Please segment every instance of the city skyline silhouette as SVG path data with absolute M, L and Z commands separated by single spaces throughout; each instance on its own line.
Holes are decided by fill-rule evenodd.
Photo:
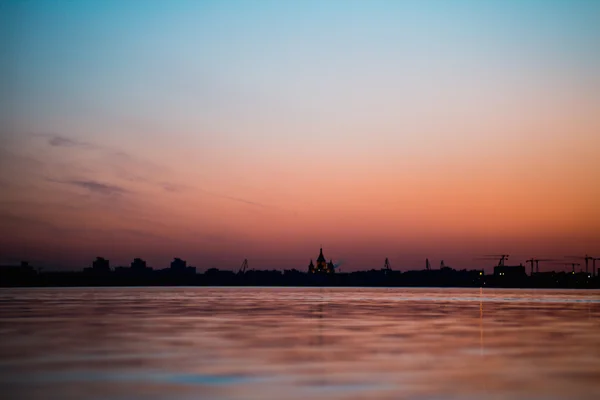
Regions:
M 110 261 L 103 257 L 96 257 L 91 266 L 79 271 L 45 271 L 26 262 L 13 266 L 0 266 L 0 286 L 8 287 L 99 286 L 272 286 L 393 287 L 466 287 L 511 288 L 563 288 L 596 289 L 600 287 L 596 263 L 600 258 L 588 256 L 568 256 L 562 260 L 540 259 L 529 258 L 530 270 L 529 275 L 523 263 L 509 265 L 509 254 L 489 255 L 475 259 L 482 261 L 497 260 L 491 275 L 483 269 L 452 268 L 441 259 L 439 268 L 434 268 L 426 257 L 424 269 L 406 268 L 402 270 L 393 268 L 387 256 L 381 268 L 343 272 L 341 266 L 344 262 L 327 261 L 322 246 L 314 263 L 312 258 L 306 268 L 263 269 L 250 266 L 248 259 L 244 259 L 238 270 L 211 267 L 202 271 L 176 256 L 167 268 L 155 269 L 140 257 L 134 258 L 129 266 L 111 266 Z M 540 270 L 539 262 L 570 267 L 570 271 Z M 575 268 L 583 265 L 576 260 L 585 260 L 585 270 Z

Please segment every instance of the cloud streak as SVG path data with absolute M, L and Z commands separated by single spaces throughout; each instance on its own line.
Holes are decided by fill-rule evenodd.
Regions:
M 93 149 L 99 149 L 100 147 L 95 145 L 88 142 L 82 141 L 58 134 L 52 133 L 34 133 L 33 136 L 36 137 L 40 137 L 46 139 L 49 146 L 56 147 L 72 148 Z
M 262 208 L 273 209 L 279 209 L 278 207 L 271 205 L 269 205 L 252 201 L 241 198 L 234 197 L 223 195 L 218 195 L 219 197 L 230 200 Z
M 182 185 L 174 184 L 166 182 L 159 183 L 159 185 L 163 189 L 168 192 L 180 192 L 184 190 L 186 188 Z
M 108 169 L 117 179 L 130 181 L 158 187 L 167 192 L 179 192 L 184 190 L 184 186 L 176 183 L 172 183 L 168 181 L 168 177 L 163 175 L 169 172 L 166 167 L 147 160 L 142 160 L 124 151 L 106 146 L 81 140 L 74 139 L 70 137 L 54 133 L 31 133 L 33 137 L 44 139 L 47 145 L 54 148 L 73 149 L 77 149 L 94 152 L 100 155 L 106 161 L 102 164 L 104 170 Z M 117 192 L 116 187 L 111 185 L 107 188 L 105 184 L 97 185 L 97 182 L 79 180 L 73 183 L 95 192 Z M 73 167 L 79 170 L 82 166 L 74 163 Z M 162 176 L 160 181 L 156 176 Z M 64 180 L 60 183 L 66 183 Z
M 144 162 L 137 160 L 127 153 L 122 151 L 83 141 L 81 141 L 57 134 L 51 134 L 43 133 L 34 135 L 36 136 L 46 138 L 48 145 L 54 147 L 77 148 L 104 152 L 106 155 L 114 158 L 115 162 L 114 168 L 118 171 L 118 176 L 123 179 L 133 182 L 138 182 L 143 184 L 156 186 L 169 193 L 176 193 L 184 191 L 187 187 L 180 184 L 157 180 L 148 174 L 131 172 L 131 165 L 135 165 L 139 167 L 143 167 L 145 171 L 151 169 L 158 171 L 165 172 L 165 168 L 152 163 Z M 86 189 L 90 192 L 107 196 L 116 196 L 130 193 L 130 191 L 121 186 L 114 185 L 87 179 L 54 180 L 50 179 L 49 180 Z M 278 206 L 266 204 L 238 197 L 213 192 L 198 188 L 202 192 L 208 195 L 266 210 L 274 210 L 282 212 L 287 212 L 297 215 L 296 212 L 284 209 Z
M 266 204 L 245 199 L 237 197 L 219 194 L 202 189 L 198 189 L 203 193 L 211 196 L 229 200 L 240 203 L 263 209 L 269 209 L 278 211 L 291 213 L 297 215 L 296 211 L 287 210 L 277 206 L 273 205 Z
M 99 182 L 92 180 L 79 180 L 75 179 L 69 180 L 59 180 L 47 179 L 50 181 L 69 185 L 85 189 L 93 193 L 99 194 L 107 196 L 119 196 L 125 194 L 130 193 L 130 191 L 120 186 Z
M 56 135 L 49 138 L 48 142 L 50 146 L 57 147 L 71 147 L 88 148 L 93 147 L 88 143 L 84 142 L 57 135 Z
M 94 181 L 86 180 L 82 181 L 74 180 L 69 182 L 70 184 L 81 187 L 87 189 L 92 192 L 109 195 L 115 194 L 120 195 L 128 192 L 127 190 L 121 187 L 114 185 L 107 184 Z

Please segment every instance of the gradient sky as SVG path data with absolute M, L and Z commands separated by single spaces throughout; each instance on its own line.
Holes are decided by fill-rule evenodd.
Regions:
M 441 259 L 453 267 L 481 267 L 480 254 L 508 253 L 516 264 L 530 257 L 559 257 L 589 253 L 600 258 L 600 1 L 114 1 L 0 1 L 0 263 L 28 260 L 38 266 L 70 269 L 88 266 L 95 256 L 106 256 L 113 265 L 126 265 L 135 257 L 143 257 L 153 267 L 164 267 L 176 255 L 199 268 L 237 269 L 245 257 L 253 268 L 305 268 L 323 244 L 326 257 L 342 262 L 345 270 L 382 267 L 387 256 L 396 270 L 423 266 L 427 256 L 436 267 Z

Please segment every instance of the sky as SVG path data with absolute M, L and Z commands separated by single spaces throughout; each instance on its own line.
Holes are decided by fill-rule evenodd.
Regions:
M 305 269 L 323 245 L 324 255 L 348 271 L 382 267 L 387 256 L 393 269 L 422 268 L 426 257 L 437 267 L 440 260 L 455 268 L 493 268 L 494 262 L 474 259 L 486 254 L 509 254 L 513 265 L 534 257 L 562 259 L 571 255 L 600 255 L 600 1 L 515 0 L 511 1 L 232 1 L 0 0 L 0 264 L 26 260 L 49 269 L 81 269 L 99 255 L 110 259 L 112 265 L 128 265 L 135 256 L 145 259 L 151 267 L 163 268 L 176 256 L 203 270 L 213 267 L 237 270 L 245 257 L 253 269 Z M 570 269 L 561 263 L 541 268 Z

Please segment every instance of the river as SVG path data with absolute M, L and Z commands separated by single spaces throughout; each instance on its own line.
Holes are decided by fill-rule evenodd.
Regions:
M 0 392 L 8 399 L 322 399 L 596 399 L 600 398 L 600 290 L 547 290 L 391 288 L 94 288 L 0 289 Z

